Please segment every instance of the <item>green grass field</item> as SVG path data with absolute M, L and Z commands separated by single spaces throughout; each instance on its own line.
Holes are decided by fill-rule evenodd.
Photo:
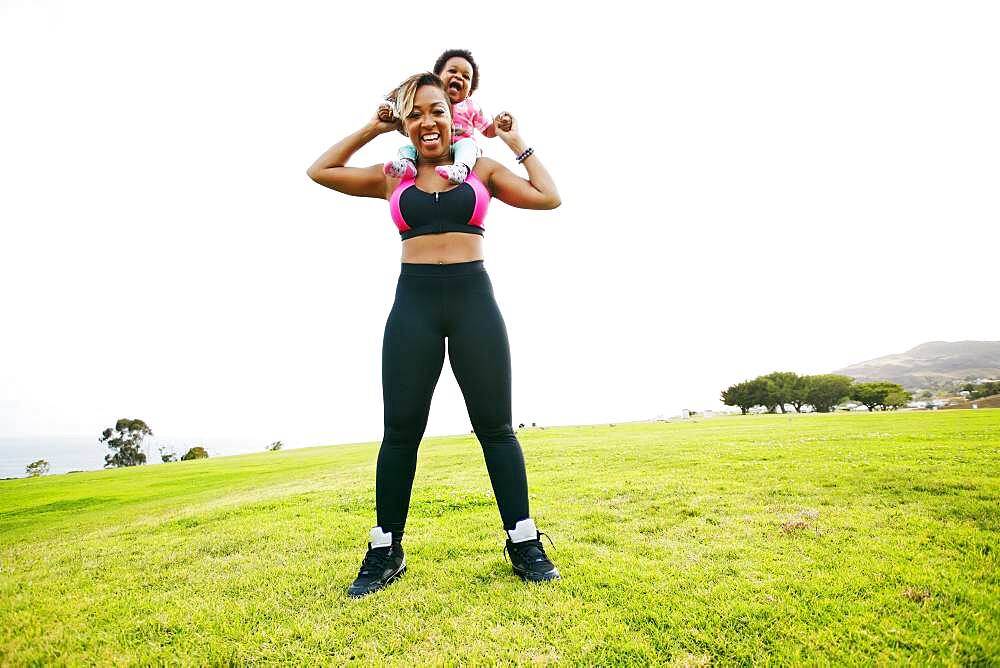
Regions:
M 471 435 L 423 442 L 406 535 L 408 573 L 386 590 L 359 601 L 343 594 L 356 573 L 374 517 L 375 444 L 317 448 L 0 482 L 0 665 L 64 664 L 452 664 L 517 663 L 727 665 L 738 663 L 1000 665 L 1000 409 L 917 413 L 732 417 L 690 422 L 522 430 L 534 518 L 556 543 L 549 553 L 564 575 L 560 582 L 528 586 L 514 577 L 502 554 L 503 535 L 479 446 Z

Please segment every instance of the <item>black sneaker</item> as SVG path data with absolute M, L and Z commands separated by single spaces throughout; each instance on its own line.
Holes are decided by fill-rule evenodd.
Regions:
M 406 567 L 403 549 L 399 541 L 391 541 L 388 546 L 380 547 L 373 547 L 373 543 L 369 543 L 369 548 L 365 556 L 357 577 L 347 590 L 347 596 L 354 598 L 359 598 L 384 588 L 405 573 Z M 386 538 L 391 534 L 383 534 Z
M 547 535 L 537 531 L 532 520 L 528 519 L 518 523 L 517 527 L 507 534 L 524 535 L 524 531 L 531 531 L 536 536 L 532 539 L 514 541 L 508 537 L 505 547 L 505 554 L 509 555 L 515 574 L 527 582 L 540 582 L 560 579 L 559 571 L 549 559 L 546 554 L 540 539 L 544 535 L 551 540 Z

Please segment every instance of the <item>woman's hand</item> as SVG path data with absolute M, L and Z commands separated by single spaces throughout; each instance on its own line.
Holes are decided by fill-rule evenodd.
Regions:
M 381 106 L 360 129 L 349 135 L 326 151 L 307 170 L 308 176 L 316 182 L 327 187 L 350 195 L 381 198 L 389 197 L 388 181 L 380 164 L 362 168 L 348 167 L 347 163 L 353 154 L 380 134 L 395 130 L 400 126 L 398 119 L 385 121 L 380 118 Z
M 384 122 L 390 122 L 396 118 L 393 110 L 393 106 L 389 101 L 384 101 L 378 106 L 377 115 L 380 120 Z
M 496 116 L 493 123 L 495 134 L 508 144 L 508 136 L 517 133 L 517 126 L 515 118 L 509 112 L 503 111 Z
M 517 155 L 521 154 L 527 147 L 520 135 L 517 120 L 508 112 L 504 111 L 497 115 L 494 122 L 494 127 L 496 135 Z
M 380 134 L 400 129 L 401 125 L 400 120 L 396 117 L 392 104 L 386 101 L 380 104 L 372 120 L 374 130 Z
M 510 113 L 505 111 L 497 115 L 494 119 L 493 126 L 498 131 L 509 132 L 511 131 L 514 119 Z M 497 132 L 498 136 L 501 133 Z
M 488 173 L 488 186 L 492 194 L 502 201 L 515 207 L 533 209 L 550 209 L 558 207 L 561 202 L 555 183 L 537 156 L 532 152 L 522 160 L 521 165 L 527 170 L 528 180 L 516 175 L 505 167 L 492 161 L 493 169 Z M 493 124 L 496 136 L 500 137 L 516 156 L 523 155 L 528 147 L 524 139 L 520 136 L 517 121 L 509 112 L 502 112 L 496 116 Z M 488 160 L 482 157 L 480 161 Z

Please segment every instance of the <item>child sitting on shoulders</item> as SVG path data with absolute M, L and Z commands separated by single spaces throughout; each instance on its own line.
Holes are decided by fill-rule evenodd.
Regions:
M 505 132 L 510 129 L 512 121 L 511 115 L 505 112 L 500 114 L 490 123 L 480 107 L 470 96 L 478 88 L 479 70 L 469 50 L 451 49 L 441 54 L 434 65 L 434 73 L 442 78 L 452 104 L 452 118 L 453 130 L 451 140 L 455 164 L 435 167 L 439 176 L 456 185 L 463 183 L 471 172 L 480 154 L 479 148 L 475 141 L 474 131 L 478 130 L 487 138 L 496 137 L 496 126 Z M 413 178 L 416 173 L 416 148 L 409 144 L 400 148 L 396 159 L 385 163 L 384 173 L 397 178 Z M 396 118 L 394 106 L 388 101 L 379 106 L 378 115 L 382 121 L 387 122 Z

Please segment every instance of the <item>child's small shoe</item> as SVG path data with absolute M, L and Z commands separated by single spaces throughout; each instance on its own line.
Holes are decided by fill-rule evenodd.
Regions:
M 468 176 L 469 168 L 463 164 L 456 164 L 445 166 L 439 166 L 435 168 L 435 172 L 442 178 L 447 180 L 453 184 L 459 185 L 465 182 Z
M 397 158 L 397 159 L 389 161 L 384 164 L 383 170 L 385 174 L 394 178 L 414 178 L 416 175 L 416 169 L 414 163 L 410 160 L 403 158 Z

